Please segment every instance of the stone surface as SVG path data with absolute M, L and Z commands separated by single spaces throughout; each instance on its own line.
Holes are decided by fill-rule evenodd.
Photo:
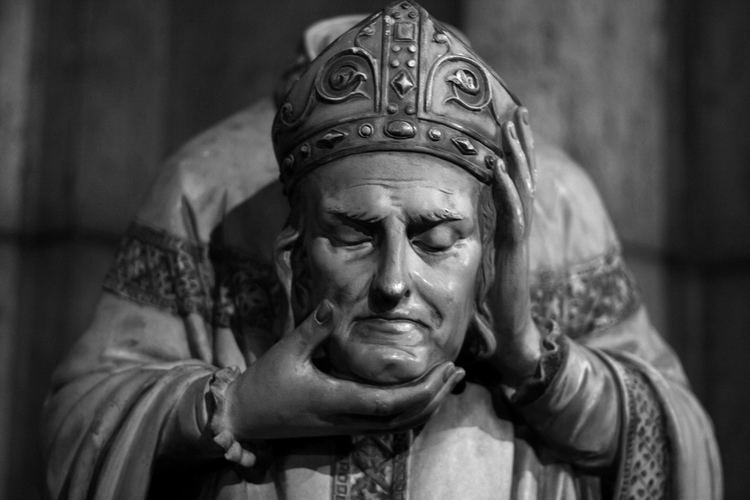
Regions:
M 0 417 L 12 426 L 13 432 L 2 434 L 6 441 L 3 448 L 13 459 L 2 465 L 7 476 L 15 479 L 5 484 L 5 495 L 0 491 L 1 498 L 41 498 L 40 444 L 38 440 L 41 407 L 47 391 L 52 371 L 89 323 L 104 275 L 111 261 L 114 245 L 82 240 L 75 242 L 56 242 L 27 244 L 15 248 L 16 258 L 11 269 L 18 278 L 14 306 L 16 314 L 14 332 L 9 348 L 0 353 L 12 353 L 8 365 L 2 365 L 13 375 L 1 380 L 9 385 L 9 398 L 4 398 L 0 404 Z M 10 403 L 8 409 L 2 406 L 6 400 Z
M 303 30 L 310 24 L 326 17 L 360 13 L 364 16 L 387 2 L 374 3 L 369 0 L 353 0 L 307 1 L 302 9 L 297 0 L 277 0 L 273 2 L 248 2 L 244 0 L 228 0 L 222 3 L 223 8 L 217 9 L 213 4 L 200 0 L 182 0 L 170 19 L 173 36 L 170 66 L 170 81 L 184 83 L 170 87 L 167 134 L 167 150 L 173 150 L 189 138 L 229 115 L 259 99 L 272 93 L 282 73 L 294 60 Z M 454 24 L 458 22 L 462 8 L 460 4 L 451 0 L 424 0 L 419 3 L 438 19 Z
M 13 344 L 16 337 L 17 323 L 17 299 L 19 251 L 14 243 L 0 241 L 0 497 L 6 491 L 9 480 L 8 467 L 11 461 L 11 454 L 8 445 L 9 437 L 12 433 L 10 413 L 15 399 L 11 390 L 11 381 L 13 380 L 12 361 L 14 355 Z
M 664 93 L 665 35 L 662 25 L 663 1 L 601 2 L 594 0 L 562 0 L 535 2 L 532 6 L 524 0 L 474 0 L 468 3 L 464 16 L 466 30 L 477 51 L 491 63 L 530 111 L 532 126 L 542 135 L 565 149 L 589 171 L 600 190 L 622 239 L 643 248 L 660 249 L 665 245 L 663 192 L 664 188 L 665 147 L 663 136 L 665 110 L 662 97 Z
M 80 83 L 82 96 L 74 166 L 74 210 L 76 227 L 117 234 L 123 231 L 143 198 L 165 153 L 163 143 L 163 118 L 167 100 L 168 56 L 169 45 L 168 2 L 143 0 L 125 2 L 109 0 L 91 3 L 88 15 L 97 21 L 85 24 L 83 70 Z
M 750 141 L 750 68 L 745 61 L 750 48 L 750 3 L 730 0 L 680 2 L 670 23 L 678 23 L 674 33 L 675 70 L 669 98 L 674 108 L 670 122 L 674 145 L 673 158 L 670 170 L 670 241 L 676 263 L 670 285 L 671 319 L 680 341 L 679 350 L 697 393 L 704 401 L 715 422 L 724 468 L 726 498 L 744 498 L 749 488 L 750 478 L 744 471 L 747 444 L 750 440 L 750 423 L 746 417 L 750 410 L 743 386 L 750 377 L 748 358 L 750 343 L 748 336 L 750 284 L 750 187 Z
M 723 461 L 726 490 L 724 495 L 728 499 L 744 498 L 747 494 L 747 463 L 744 459 L 750 439 L 750 427 L 747 423 L 750 405 L 745 387 L 750 377 L 750 340 L 747 327 L 750 323 L 750 309 L 747 304 L 750 293 L 750 267 L 734 273 L 712 276 L 707 282 L 707 318 L 706 330 L 712 339 L 703 362 L 709 367 L 711 384 L 705 400 L 712 413 Z
M 682 252 L 688 251 L 701 258 L 750 261 L 750 168 L 750 67 L 743 57 L 750 52 L 750 36 L 747 28 L 750 23 L 750 3 L 730 0 L 712 2 L 696 2 L 692 9 L 690 32 L 686 37 L 687 62 L 686 75 L 691 84 L 687 104 L 694 112 L 693 118 L 685 123 L 684 138 L 686 154 L 684 168 L 687 187 L 684 193 L 682 214 L 684 227 L 683 233 L 689 237 L 692 244 L 681 246 Z
M 654 327 L 669 341 L 676 333 L 670 327 L 668 315 L 668 304 L 667 300 L 668 288 L 668 272 L 665 268 L 663 261 L 659 259 L 654 259 L 653 255 L 649 253 L 644 254 L 630 250 L 626 246 L 624 253 L 627 264 L 635 277 L 645 305 L 648 311 L 650 319 Z
M 29 91 L 29 75 L 31 59 L 32 11 L 30 4 L 22 0 L 0 0 L 0 48 L 0 97 L 0 233 L 19 228 L 22 215 L 21 199 L 22 195 L 22 172 L 26 144 L 25 137 L 25 129 L 27 118 L 27 102 Z

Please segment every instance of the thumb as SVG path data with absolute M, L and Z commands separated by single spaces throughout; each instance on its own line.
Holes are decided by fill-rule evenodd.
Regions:
M 291 336 L 295 339 L 300 351 L 300 353 L 310 357 L 318 346 L 327 338 L 330 336 L 334 329 L 334 305 L 329 301 L 324 299 L 310 315 L 292 331 Z

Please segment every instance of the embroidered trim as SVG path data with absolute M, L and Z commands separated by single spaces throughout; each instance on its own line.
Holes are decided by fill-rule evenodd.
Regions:
M 215 326 L 228 327 L 235 321 L 239 321 L 245 326 L 254 326 L 269 329 L 273 322 L 273 296 L 276 281 L 270 266 L 230 249 L 210 247 L 195 244 L 140 223 L 133 222 L 122 241 L 113 266 L 105 278 L 104 289 L 140 304 L 152 306 L 176 315 L 199 313 Z
M 401 433 L 352 437 L 351 447 L 348 452 L 338 458 L 334 464 L 332 500 L 358 500 L 362 499 L 381 500 L 402 500 L 406 499 L 408 450 L 411 442 L 410 431 Z
M 270 330 L 274 320 L 274 295 L 279 292 L 275 275 L 270 266 L 230 249 L 213 248 L 210 255 L 216 271 L 218 285 L 216 295 L 216 304 L 213 321 L 216 325 L 229 327 L 234 318 L 241 321 L 244 326 L 257 327 Z
M 333 500 L 349 500 L 350 488 L 349 480 L 351 469 L 351 459 L 350 455 L 346 455 L 335 462 L 334 467 L 332 495 Z
M 205 315 L 210 311 L 210 300 L 207 292 L 210 288 L 212 280 L 205 250 L 201 247 L 157 229 L 134 223 L 129 229 L 122 241 L 113 266 L 106 277 L 104 284 L 105 289 L 141 304 L 154 306 L 174 314 L 185 315 L 195 312 Z
M 613 251 L 606 255 L 574 268 L 565 274 L 546 271 L 537 272 L 531 289 L 532 303 L 532 315 L 537 322 L 550 319 L 558 323 L 563 334 L 571 338 L 577 339 L 598 333 L 632 315 L 640 305 L 640 298 L 634 280 L 617 251 Z
M 622 467 L 623 475 L 620 482 L 620 490 L 614 498 L 654 500 L 670 498 L 671 471 L 669 436 L 667 430 L 665 416 L 653 390 L 645 377 L 637 371 L 625 367 L 625 385 L 628 396 L 629 419 Z
M 124 238 L 113 267 L 105 279 L 104 289 L 139 303 L 152 306 L 180 315 L 198 312 L 215 325 L 227 327 L 235 320 L 241 321 L 243 325 L 270 328 L 274 318 L 273 298 L 277 288 L 275 276 L 270 266 L 233 250 L 197 245 L 141 223 L 133 223 Z M 532 286 L 532 315 L 538 320 L 555 320 L 564 334 L 574 339 L 595 334 L 633 314 L 640 304 L 634 281 L 618 253 L 614 252 L 577 267 L 565 274 L 546 271 L 538 272 Z

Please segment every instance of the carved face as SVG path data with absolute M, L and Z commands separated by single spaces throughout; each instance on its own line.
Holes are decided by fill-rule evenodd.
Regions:
M 397 383 L 415 379 L 443 360 L 455 360 L 462 346 L 475 306 L 477 274 L 481 261 L 482 248 L 477 206 L 481 184 L 465 171 L 437 158 L 413 153 L 373 153 L 352 156 L 333 162 L 314 171 L 304 180 L 300 202 L 304 217 L 303 242 L 310 281 L 311 304 L 315 305 L 326 297 L 340 309 L 341 316 L 327 348 L 330 361 L 337 374 L 374 383 Z

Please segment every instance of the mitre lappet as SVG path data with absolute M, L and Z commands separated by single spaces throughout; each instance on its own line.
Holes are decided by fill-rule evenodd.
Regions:
M 519 103 L 492 69 L 453 31 L 436 20 L 422 7 L 412 1 L 400 1 L 367 18 L 342 35 L 316 58 L 289 91 L 276 116 L 273 127 L 274 148 L 280 167 L 280 176 L 287 194 L 301 176 L 320 165 L 353 154 L 380 151 L 416 152 L 442 158 L 464 169 L 485 184 L 492 179 L 492 168 L 504 154 L 501 125 L 511 118 Z

